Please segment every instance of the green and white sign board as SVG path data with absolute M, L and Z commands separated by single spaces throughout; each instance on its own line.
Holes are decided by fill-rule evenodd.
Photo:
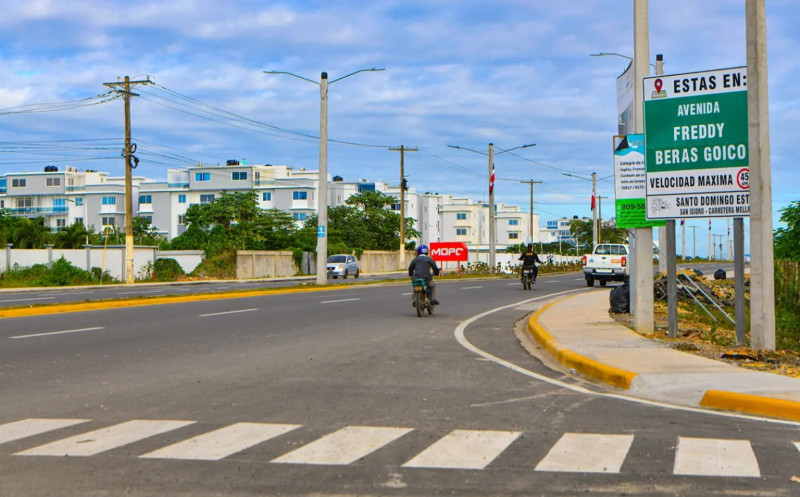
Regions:
M 661 219 L 723 217 L 749 217 L 749 174 L 746 67 L 644 78 L 644 109 L 646 185 L 646 214 L 648 219 Z
M 645 197 L 646 191 L 645 179 L 644 134 L 631 134 L 624 136 L 614 136 L 614 143 L 616 228 L 639 228 L 659 226 L 665 225 L 665 221 L 653 220 L 647 220 L 646 215 Z

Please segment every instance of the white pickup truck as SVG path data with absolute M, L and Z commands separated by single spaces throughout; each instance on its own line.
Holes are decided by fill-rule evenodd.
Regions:
M 608 281 L 623 281 L 628 274 L 628 267 L 629 249 L 628 245 L 622 244 L 598 244 L 594 249 L 593 253 L 584 255 L 582 261 L 583 270 L 587 285 L 590 287 L 594 286 L 594 281 L 597 280 L 601 286 L 606 286 Z

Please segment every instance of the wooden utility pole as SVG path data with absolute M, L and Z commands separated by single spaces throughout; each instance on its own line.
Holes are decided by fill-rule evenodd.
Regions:
M 124 114 L 125 140 L 123 153 L 125 162 L 125 223 L 126 239 L 125 262 L 125 283 L 130 284 L 134 283 L 134 254 L 133 221 L 132 178 L 132 167 L 131 160 L 133 152 L 131 141 L 130 106 L 130 97 L 139 95 L 130 91 L 132 86 L 148 84 L 153 84 L 150 79 L 131 81 L 129 77 L 125 76 L 123 81 L 102 84 L 123 95 L 124 102 Z
M 404 175 L 404 152 L 415 152 L 419 150 L 416 147 L 408 148 L 403 145 L 399 147 L 389 147 L 390 151 L 400 151 L 400 265 L 401 270 L 405 264 L 405 191 L 407 187 Z
M 520 183 L 526 184 L 530 184 L 530 194 L 529 217 L 529 239 L 528 243 L 533 243 L 532 233 L 533 231 L 533 204 L 534 184 L 542 184 L 542 181 L 535 181 L 531 179 L 526 181 L 520 181 Z

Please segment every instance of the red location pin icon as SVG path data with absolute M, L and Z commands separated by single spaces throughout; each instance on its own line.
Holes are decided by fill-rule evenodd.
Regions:
M 654 83 L 657 93 L 660 93 L 663 84 L 661 79 L 656 79 Z

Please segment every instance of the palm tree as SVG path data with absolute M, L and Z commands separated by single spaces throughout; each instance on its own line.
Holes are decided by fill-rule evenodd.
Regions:
M 73 249 L 81 248 L 86 242 L 88 233 L 82 222 L 76 222 L 60 230 L 56 236 L 56 245 L 58 248 Z
M 44 224 L 44 218 L 38 217 L 34 219 L 25 219 L 16 230 L 14 244 L 20 248 L 42 248 L 45 244 L 49 242 L 51 237 L 49 229 Z

